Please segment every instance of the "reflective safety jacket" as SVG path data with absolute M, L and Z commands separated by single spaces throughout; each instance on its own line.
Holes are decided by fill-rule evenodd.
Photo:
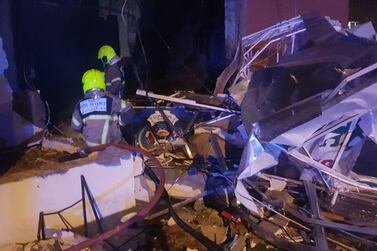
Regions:
M 109 63 L 106 67 L 104 71 L 105 75 L 106 88 L 106 92 L 113 95 L 123 99 L 124 95 L 125 76 L 123 67 L 121 63 L 121 59 L 118 57 L 114 57 Z
M 121 110 L 126 108 L 126 103 L 115 96 L 110 94 L 106 94 L 98 89 L 93 91 L 89 91 L 83 99 L 78 102 L 73 113 L 72 118 L 71 125 L 74 130 L 82 133 L 88 146 L 95 146 L 100 144 L 117 143 L 121 141 L 122 137 L 120 129 L 121 121 L 119 121 Z

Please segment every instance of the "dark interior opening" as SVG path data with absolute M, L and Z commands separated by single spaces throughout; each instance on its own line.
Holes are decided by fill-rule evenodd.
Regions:
M 119 53 L 118 25 L 116 16 L 109 16 L 105 19 L 99 16 L 99 8 L 98 1 L 45 1 L 19 0 L 12 2 L 12 19 L 14 37 L 19 85 L 24 88 L 31 84 L 35 85 L 41 92 L 42 97 L 49 103 L 51 111 L 51 119 L 56 122 L 69 119 L 74 105 L 82 96 L 81 75 L 89 68 L 102 68 L 97 59 L 97 49 L 104 44 L 111 44 Z M 200 0 L 186 1 L 162 0 L 160 1 L 138 1 L 141 13 L 138 25 L 140 35 L 131 54 L 139 74 L 149 90 L 161 93 L 170 93 L 174 90 L 193 90 L 205 93 L 214 86 L 217 77 L 224 67 L 224 0 Z M 134 77 L 133 69 L 126 69 L 127 79 L 129 83 L 129 95 L 132 95 L 139 85 Z
M 149 89 L 162 92 L 168 92 L 179 89 L 200 91 L 202 92 L 213 87 L 217 77 L 223 68 L 225 55 L 224 48 L 224 0 L 213 0 L 205 1 L 201 0 L 185 1 L 163 0 L 161 1 L 145 1 L 141 2 L 142 17 L 140 24 L 141 35 L 142 41 L 146 49 L 146 55 L 149 65 L 150 76 Z M 137 60 L 141 60 L 142 56 L 136 56 Z
M 377 27 L 377 18 L 376 13 L 377 5 L 377 1 L 373 0 L 350 0 L 349 3 L 349 20 L 359 22 L 360 24 L 371 21 L 373 23 L 374 27 Z

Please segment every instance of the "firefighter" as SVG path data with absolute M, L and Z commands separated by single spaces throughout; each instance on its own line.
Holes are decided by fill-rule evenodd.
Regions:
M 124 69 L 120 57 L 118 57 L 115 51 L 110 45 L 104 45 L 99 48 L 98 54 L 98 59 L 103 63 L 104 67 L 105 78 L 106 88 L 106 92 L 116 96 L 122 99 L 124 98 L 124 94 L 125 78 Z
M 131 120 L 133 113 L 132 106 L 128 104 L 124 101 L 113 95 L 105 93 L 106 86 L 105 83 L 104 75 L 101 71 L 94 69 L 90 69 L 84 73 L 82 79 L 84 95 L 84 98 L 79 101 L 76 106 L 72 116 L 71 126 L 74 130 L 82 133 L 86 143 L 89 147 L 101 144 L 114 143 L 118 143 L 122 141 L 122 135 L 119 127 L 124 125 Z

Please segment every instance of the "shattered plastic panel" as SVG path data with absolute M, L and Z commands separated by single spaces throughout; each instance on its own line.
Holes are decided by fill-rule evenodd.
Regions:
M 296 44 L 296 51 L 292 54 L 287 54 L 276 64 L 257 71 L 253 73 L 248 90 L 241 104 L 242 119 L 246 129 L 251 135 L 243 153 L 240 165 L 236 193 L 237 199 L 254 213 L 258 213 L 258 208 L 251 197 L 246 195 L 247 191 L 242 181 L 278 164 L 279 155 L 283 152 L 308 168 L 312 168 L 338 182 L 331 182 L 326 185 L 339 186 L 339 182 L 347 185 L 365 189 L 376 189 L 364 184 L 360 184 L 349 175 L 360 153 L 366 137 L 371 138 L 375 143 L 377 138 L 377 118 L 376 114 L 377 104 L 377 73 L 373 66 L 377 61 L 377 46 L 375 42 L 349 34 L 337 32 L 323 17 L 313 17 L 303 17 L 306 31 L 297 35 Z

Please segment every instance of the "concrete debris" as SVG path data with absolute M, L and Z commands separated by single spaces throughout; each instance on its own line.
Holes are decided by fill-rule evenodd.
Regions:
M 79 149 L 79 148 L 74 146 L 73 143 L 72 139 L 65 139 L 64 137 L 64 140 L 60 139 L 55 139 L 43 138 L 42 143 L 42 147 L 44 148 L 53 149 L 57 151 L 63 152 L 74 153 L 78 151 Z
M 278 200 L 282 201 L 287 204 L 293 204 L 294 202 L 294 197 L 290 195 L 290 194 L 285 191 L 281 191 L 267 190 L 265 194 L 270 197 L 270 198 L 274 200 Z
M 9 251 L 23 251 L 24 249 L 24 245 L 20 244 L 8 244 L 4 245 L 0 245 L 0 250 Z
M 120 221 L 121 222 L 123 223 L 128 221 L 128 220 L 133 217 L 138 213 L 134 212 L 130 212 L 132 213 L 129 213 L 123 216 Z
M 278 216 L 276 217 L 271 217 L 266 220 L 262 221 L 260 224 L 260 226 L 276 235 L 280 235 L 284 234 L 284 229 L 287 228 L 288 224 L 288 221 Z
M 167 225 L 170 226 L 176 225 L 176 223 L 173 218 L 169 218 L 168 222 L 167 220 Z
M 205 206 L 204 201 L 201 197 L 201 199 L 196 200 L 194 203 L 193 207 L 195 211 L 199 211 L 204 210 Z
M 203 234 L 205 236 L 218 244 L 220 244 L 224 243 L 227 237 L 226 235 L 227 233 L 227 229 L 226 227 L 212 226 L 201 225 L 200 228 L 200 230 Z
M 54 238 L 46 240 L 36 241 L 24 244 L 12 244 L 0 246 L 1 250 L 6 251 L 61 251 L 66 249 L 87 239 L 87 238 L 77 235 L 73 234 L 72 232 L 62 231 L 57 230 L 55 231 L 60 236 L 55 236 Z M 102 245 L 97 245 L 85 250 L 92 251 L 105 251 Z
M 223 220 L 219 215 L 219 213 L 215 210 L 211 208 L 206 207 L 200 211 L 200 214 L 197 214 L 196 220 L 197 220 L 199 225 L 214 226 L 223 226 Z
M 188 248 L 190 247 L 186 248 L 186 251 L 198 251 L 200 250 L 193 248 Z
M 265 250 L 266 246 L 267 245 L 262 245 L 260 242 L 256 237 L 249 234 L 244 234 L 242 235 L 236 235 L 229 246 L 229 250 L 239 251 L 256 250 Z
M 103 233 L 103 215 L 120 224 L 125 223 L 147 204 L 157 201 L 154 197 L 160 191 L 157 206 L 143 221 L 133 225 L 134 236 L 126 234 L 110 240 L 119 242 L 124 236 L 133 249 L 160 250 L 178 246 L 180 250 L 202 250 L 211 247 L 216 250 L 264 250 L 271 249 L 267 242 L 282 250 L 315 250 L 340 249 L 348 250 L 377 249 L 374 237 L 377 233 L 376 209 L 377 180 L 369 165 L 365 166 L 361 157 L 369 144 L 377 143 L 377 43 L 364 39 L 372 39 L 375 32 L 369 24 L 350 30 L 340 30 L 339 22 L 320 16 L 304 15 L 285 21 L 243 38 L 232 63 L 219 78 L 214 96 L 182 91 L 177 91 L 169 96 L 138 89 L 137 94 L 147 98 L 152 106 L 135 106 L 135 120 L 127 124 L 133 129 L 123 128 L 125 138 L 136 145 L 147 158 L 112 145 L 90 156 L 80 154 L 73 141 L 47 138 L 42 143 L 43 156 L 37 155 L 34 162 L 53 166 L 55 158 L 50 159 L 48 151 L 68 152 L 68 164 L 74 165 L 75 158 L 96 162 L 87 164 L 77 171 L 62 168 L 66 173 L 50 175 L 29 183 L 16 190 L 22 191 L 29 186 L 40 194 L 41 187 L 54 192 L 54 199 L 48 193 L 40 196 L 55 203 L 53 208 L 46 202 L 35 212 L 55 211 L 73 202 L 66 193 L 56 193 L 48 187 L 76 194 L 77 199 L 82 198 L 78 176 L 86 175 L 98 204 L 90 205 L 92 209 L 98 207 L 99 216 L 94 217 Z M 48 229 L 57 224 L 46 221 L 46 233 L 49 240 L 25 244 L 23 250 L 61 250 L 87 239 L 70 232 Z M 69 215 L 77 229 L 81 223 L 81 208 L 76 205 Z M 166 177 L 157 179 L 153 174 L 157 166 Z M 102 243 L 90 250 L 102 250 L 106 244 Z M 369 169 L 367 174 L 359 175 L 362 169 Z M 10 250 L 19 250 L 19 246 L 9 246 Z M 109 230 L 118 231 L 123 224 Z M 369 158 L 376 152 L 369 150 Z M 178 220 L 174 211 L 184 223 Z
M 281 180 L 271 179 L 270 182 L 270 187 L 267 189 L 271 191 L 272 190 L 280 191 L 284 190 L 285 186 L 286 188 L 287 182 Z
M 58 240 L 44 240 L 46 241 L 41 241 L 27 244 L 24 248 L 24 250 L 29 251 L 59 251 L 63 250 L 61 245 Z
M 145 202 L 149 202 L 150 200 L 153 196 L 154 187 L 151 187 L 151 181 L 139 176 L 140 177 L 135 177 L 135 188 L 134 186 L 135 197 L 137 200 Z
M 166 181 L 165 187 L 169 195 L 170 196 L 177 199 L 183 199 L 192 197 L 200 194 L 204 191 L 206 179 L 204 174 L 200 173 L 193 175 L 189 175 L 187 171 L 185 170 L 169 169 L 165 169 Z M 142 178 L 136 182 L 138 183 L 137 190 L 137 195 L 141 198 L 147 198 L 148 194 L 155 189 L 154 183 L 150 179 L 146 178 Z M 148 185 L 146 188 L 146 183 Z
M 51 237 L 51 239 L 36 241 L 23 245 L 22 250 L 27 251 L 60 251 L 64 250 L 81 242 L 88 239 L 87 238 L 73 233 L 73 232 L 64 231 L 60 230 L 54 230 L 50 229 L 50 233 L 55 232 Z M 86 250 L 91 251 L 106 251 L 102 244 L 98 244 Z
M 99 164 L 107 166 L 117 166 L 122 164 L 122 163 L 121 159 L 126 160 L 131 158 L 131 156 L 130 152 L 120 149 L 116 147 L 110 146 L 111 147 L 107 147 L 104 151 L 99 152 L 96 161 Z

